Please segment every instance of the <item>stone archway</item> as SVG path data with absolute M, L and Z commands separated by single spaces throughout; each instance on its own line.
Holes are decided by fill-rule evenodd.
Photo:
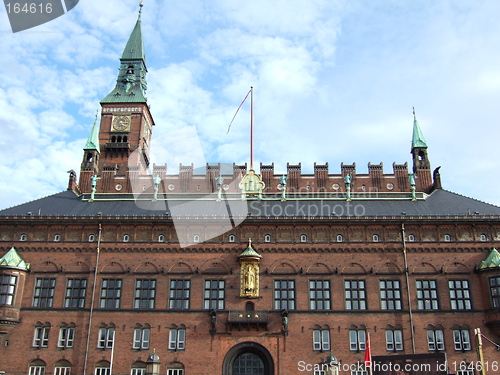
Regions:
M 223 362 L 223 375 L 247 375 L 251 374 L 260 375 L 274 375 L 274 362 L 272 357 L 268 350 L 263 346 L 254 342 L 243 342 L 230 349 L 226 355 Z

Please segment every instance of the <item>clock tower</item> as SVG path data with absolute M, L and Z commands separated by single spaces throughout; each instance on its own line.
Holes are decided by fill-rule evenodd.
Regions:
M 146 78 L 147 68 L 141 26 L 142 3 L 141 3 L 137 21 L 120 59 L 120 66 L 117 81 L 115 87 L 106 97 L 101 100 L 101 114 L 98 147 L 100 151 L 99 158 L 91 158 L 94 163 L 90 169 L 88 163 L 86 169 L 82 167 L 80 179 L 80 188 L 83 194 L 91 192 L 90 177 L 94 173 L 98 176 L 97 193 L 123 193 L 131 191 L 130 181 L 132 175 L 144 174 L 149 165 L 149 153 L 151 135 L 154 124 L 147 102 L 146 92 L 147 86 Z M 88 159 L 89 153 L 86 148 L 84 158 Z M 139 157 L 130 158 L 132 154 Z

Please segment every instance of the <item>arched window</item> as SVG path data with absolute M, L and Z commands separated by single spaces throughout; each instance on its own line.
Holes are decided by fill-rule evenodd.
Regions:
M 253 312 L 255 310 L 255 306 L 253 302 L 249 301 L 247 301 L 245 305 L 245 311 L 248 312 Z
M 373 240 L 373 242 L 379 242 L 379 236 L 376 234 L 374 234 L 372 238 Z
M 235 235 L 231 234 L 230 236 L 229 234 L 229 242 L 235 242 Z
M 337 237 L 337 242 L 343 242 L 343 236 L 340 234 L 338 234 Z
M 54 238 L 54 242 L 59 242 L 61 237 L 60 236 L 59 234 L 55 234 Z
M 117 143 L 121 143 L 122 142 L 122 138 L 123 137 L 119 136 L 117 138 Z
M 134 362 L 131 367 L 131 375 L 145 375 L 146 373 L 146 363 L 141 361 L 136 361 L 138 362 Z
M 193 237 L 193 242 L 197 243 L 200 242 L 200 236 L 197 234 L 196 233 Z
M 106 361 L 107 360 L 102 360 L 97 363 L 95 367 L 95 375 L 110 375 L 110 362 Z
M 54 370 L 54 375 L 70 375 L 71 373 L 71 368 L 72 366 L 70 362 L 66 360 L 61 360 L 57 362 L 56 362 Z
M 20 239 L 20 241 L 26 241 L 27 239 L 27 235 L 25 234 L 21 234 Z
M 481 234 L 480 236 L 480 240 L 483 241 L 487 241 L 487 235 L 485 234 Z
M 271 242 L 271 235 L 267 234 L 266 234 L 264 238 L 264 241 L 267 243 Z
M 112 136 L 111 141 L 112 143 L 116 143 L 116 136 Z
M 129 242 L 130 238 L 131 237 L 127 234 L 126 233 L 123 237 L 123 242 Z
M 92 234 L 91 233 L 88 237 L 88 242 L 94 242 L 95 240 L 95 236 Z
M 303 236 L 302 234 L 300 238 L 301 242 L 305 243 L 303 242 L 307 242 L 307 237 L 304 233 Z
M 445 234 L 444 237 L 444 241 L 449 242 L 451 241 L 451 236 L 449 234 Z
M 167 375 L 184 375 L 184 366 L 182 363 L 178 362 L 171 362 L 167 367 Z
M 127 70 L 127 74 L 134 74 L 134 67 L 132 66 L 128 66 Z
M 408 237 L 408 241 L 410 242 L 414 242 L 415 240 L 415 236 L 412 234 L 411 233 Z
M 86 162 L 92 162 L 93 157 L 91 152 L 89 152 L 87 153 Z
M 257 354 L 248 352 L 243 354 L 242 354 L 236 358 L 233 364 L 233 374 L 249 374 L 264 375 L 264 364 L 261 358 Z
M 45 374 L 46 364 L 43 360 L 38 359 L 33 361 L 30 364 L 29 371 L 29 375 L 43 375 Z
M 124 143 L 128 142 L 128 137 L 126 136 L 123 137 L 123 141 Z
M 165 236 L 162 234 L 158 236 L 158 242 L 164 242 L 165 240 Z

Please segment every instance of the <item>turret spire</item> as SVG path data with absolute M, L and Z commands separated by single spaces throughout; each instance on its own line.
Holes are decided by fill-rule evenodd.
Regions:
M 421 130 L 418 122 L 416 118 L 416 115 L 415 108 L 413 108 L 414 121 L 413 126 L 412 148 L 412 149 L 417 148 L 426 148 L 428 147 L 424 138 L 423 134 Z
M 120 61 L 120 67 L 116 87 L 100 103 L 147 103 L 145 92 L 147 88 L 146 75 L 147 71 L 146 64 L 146 58 L 141 26 L 141 17 L 143 4 L 141 1 L 137 20 L 124 49 Z
M 97 111 L 96 114 L 94 123 L 86 143 L 83 149 L 86 150 L 96 150 L 99 154 L 100 152 L 99 137 L 99 127 L 97 124 L 97 120 L 99 111 Z

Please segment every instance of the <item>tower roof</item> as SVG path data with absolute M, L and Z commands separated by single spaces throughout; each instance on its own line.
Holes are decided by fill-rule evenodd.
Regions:
M 495 268 L 500 268 L 500 253 L 494 248 L 493 248 L 485 260 L 478 264 L 476 268 L 480 271 L 483 270 Z
M 251 242 L 251 240 L 249 240 L 249 243 L 247 249 L 240 254 L 239 258 L 258 258 L 260 259 L 262 257 L 258 252 L 253 249 Z
M 96 112 L 96 117 L 92 128 L 86 143 L 83 149 L 86 150 L 95 150 L 100 153 L 99 138 L 99 127 L 97 124 L 97 114 Z
M 413 130 L 412 145 L 412 149 L 417 148 L 426 148 L 428 147 L 424 138 L 423 134 L 421 130 L 418 122 L 416 118 L 415 110 L 413 110 L 414 118 Z
M 145 93 L 147 86 L 146 75 L 147 71 L 146 64 L 146 59 L 141 27 L 142 2 L 141 2 L 137 21 L 131 33 L 124 50 L 120 59 L 120 66 L 116 86 L 105 98 L 101 100 L 101 104 L 106 103 L 146 103 L 147 99 Z
M 30 263 L 26 263 L 17 252 L 13 246 L 1 259 L 0 257 L 0 268 L 13 268 L 21 270 L 26 271 L 30 268 Z

